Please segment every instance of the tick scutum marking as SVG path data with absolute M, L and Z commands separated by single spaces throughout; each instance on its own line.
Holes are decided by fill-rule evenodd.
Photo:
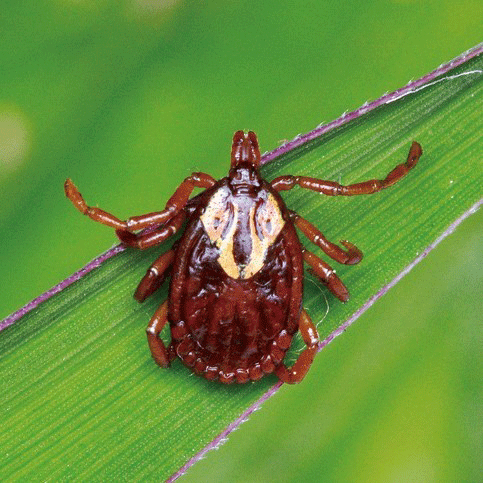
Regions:
M 250 230 L 250 227 L 253 216 L 253 208 L 246 209 L 253 203 L 252 200 L 244 196 L 245 197 L 237 197 L 235 208 L 238 214 L 236 228 L 233 235 L 233 257 L 239 272 L 239 278 L 245 278 L 245 268 L 250 262 L 252 258 L 253 245 L 252 240 L 252 234 Z
M 213 244 L 219 251 L 218 262 L 227 275 L 235 279 L 246 279 L 250 278 L 259 271 L 265 262 L 268 248 L 272 245 L 284 226 L 284 221 L 278 201 L 266 186 L 248 191 L 240 190 L 240 186 L 233 190 L 224 183 L 210 197 L 204 210 L 200 217 L 204 229 Z

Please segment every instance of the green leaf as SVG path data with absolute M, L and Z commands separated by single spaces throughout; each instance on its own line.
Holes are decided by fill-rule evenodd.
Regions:
M 109 479 L 139 480 L 168 478 L 221 433 L 258 400 L 268 395 L 277 378 L 271 376 L 253 384 L 225 386 L 196 377 L 176 360 L 168 370 L 159 369 L 151 359 L 143 332 L 154 310 L 167 296 L 166 287 L 141 306 L 131 298 L 134 288 L 153 259 L 169 245 L 145 252 L 125 251 L 103 262 L 101 266 L 39 305 L 1 333 L 0 345 L 2 420 L 0 428 L 0 476 L 10 480 Z M 396 186 L 373 196 L 330 198 L 296 188 L 284 196 L 289 206 L 319 227 L 330 240 L 348 239 L 362 249 L 366 256 L 359 266 L 333 266 L 353 295 L 346 305 L 340 303 L 316 282 L 306 284 L 304 306 L 317 324 L 322 339 L 330 336 L 357 311 L 367 306 L 371 298 L 415 261 L 452 223 L 480 200 L 482 193 L 482 149 L 483 59 L 481 54 L 439 78 L 388 103 L 330 129 L 314 139 L 286 152 L 264 167 L 264 175 L 269 179 L 282 174 L 296 174 L 331 179 L 347 184 L 384 176 L 397 164 L 405 160 L 412 139 L 421 142 L 425 153 L 417 167 Z M 79 231 L 88 221 L 79 217 Z M 301 347 L 300 339 L 295 344 L 295 351 Z

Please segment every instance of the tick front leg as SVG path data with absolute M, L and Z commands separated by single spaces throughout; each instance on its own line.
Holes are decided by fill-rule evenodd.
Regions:
M 163 342 L 159 337 L 159 335 L 169 319 L 167 319 L 168 307 L 168 301 L 165 301 L 156 311 L 149 324 L 146 330 L 149 347 L 156 363 L 163 368 L 167 368 L 175 356 L 173 352 L 168 352 Z
M 290 190 L 297 185 L 304 188 L 330 196 L 350 196 L 375 193 L 393 185 L 404 177 L 417 163 L 422 154 L 422 149 L 418 142 L 413 142 L 408 155 L 406 162 L 398 165 L 382 180 L 376 179 L 354 184 L 344 186 L 336 182 L 307 177 L 297 176 L 282 176 L 275 179 L 271 182 L 271 186 L 278 191 Z
M 362 252 L 353 244 L 345 240 L 341 240 L 341 243 L 348 249 L 346 251 L 329 241 L 316 227 L 293 211 L 290 211 L 290 217 L 294 223 L 310 241 L 320 248 L 329 256 L 338 262 L 343 264 L 350 265 L 356 264 L 360 262 L 363 256 Z
M 140 302 L 142 302 L 151 295 L 162 285 L 166 278 L 166 276 L 173 263 L 175 254 L 175 250 L 172 249 L 158 257 L 154 263 L 150 266 L 145 275 L 139 284 L 133 297 Z
M 307 348 L 300 354 L 295 363 L 291 368 L 287 368 L 283 363 L 279 366 L 277 368 L 275 372 L 279 379 L 287 383 L 292 384 L 301 382 L 307 373 L 313 361 L 318 349 L 319 337 L 317 330 L 306 311 L 303 308 L 299 322 L 299 329 Z
M 349 292 L 341 280 L 330 266 L 314 254 L 306 250 L 303 250 L 303 257 L 305 262 L 312 267 L 310 271 L 316 275 L 321 281 L 337 298 L 343 302 L 347 302 L 349 298 Z
M 153 232 L 137 234 L 134 234 L 129 231 L 124 229 L 116 230 L 116 234 L 123 243 L 127 245 L 142 250 L 157 245 L 161 243 L 176 233 L 182 225 L 186 217 L 185 211 L 181 211 L 170 221 Z
M 150 226 L 167 223 L 170 220 L 175 217 L 178 212 L 183 209 L 195 187 L 206 188 L 213 186 L 216 182 L 212 177 L 204 173 L 194 173 L 184 180 L 167 203 L 165 209 L 162 211 L 132 217 L 125 221 L 119 219 L 113 215 L 99 208 L 88 206 L 77 188 L 71 180 L 67 179 L 64 185 L 65 194 L 79 211 L 94 220 L 101 223 L 119 230 L 136 231 Z
M 67 179 L 64 185 L 64 190 L 67 197 L 79 211 L 94 220 L 108 226 L 118 229 L 127 229 L 127 225 L 125 221 L 121 221 L 115 216 L 96 207 L 92 207 L 88 206 L 77 188 L 71 180 Z
M 195 187 L 207 189 L 216 184 L 216 180 L 209 175 L 204 173 L 193 173 L 182 182 L 168 201 L 163 211 L 140 216 L 132 217 L 127 221 L 129 231 L 133 231 L 143 229 L 149 226 L 165 223 L 171 219 L 185 207 Z

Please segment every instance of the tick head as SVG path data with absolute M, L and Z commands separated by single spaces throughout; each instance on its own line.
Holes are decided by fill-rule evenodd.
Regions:
M 258 171 L 260 160 L 260 153 L 258 141 L 256 134 L 252 131 L 246 133 L 240 130 L 235 133 L 233 139 L 231 155 L 231 169 L 241 164 L 250 164 Z
M 231 160 L 231 168 L 229 174 L 230 185 L 234 194 L 248 194 L 255 195 L 259 189 L 261 181 L 259 173 L 260 154 L 257 137 L 254 132 L 250 131 L 246 133 L 242 131 L 237 131 L 234 135 L 232 147 Z

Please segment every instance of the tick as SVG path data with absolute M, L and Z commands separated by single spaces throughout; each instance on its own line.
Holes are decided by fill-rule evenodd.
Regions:
M 296 228 L 327 255 L 339 263 L 353 265 L 362 260 L 362 251 L 347 241 L 340 241 L 345 249 L 331 242 L 313 225 L 286 206 L 279 193 L 297 186 L 330 196 L 371 194 L 393 185 L 407 174 L 417 163 L 423 151 L 417 142 L 412 143 L 406 162 L 398 165 L 382 180 L 372 180 L 345 186 L 335 182 L 300 176 L 281 176 L 269 182 L 260 176 L 260 150 L 255 132 L 238 131 L 234 134 L 231 155 L 231 165 L 228 176 L 218 181 L 205 173 L 194 173 L 183 181 L 168 201 L 164 210 L 130 218 L 125 222 L 96 207 L 89 207 L 70 179 L 65 182 L 65 193 L 79 211 L 96 221 L 114 228 L 119 239 L 126 245 L 142 250 L 162 243 L 186 225 L 181 238 L 152 264 L 138 286 L 134 296 L 140 303 L 154 293 L 171 273 L 168 299 L 156 310 L 147 328 L 148 343 L 155 362 L 165 369 L 176 356 L 191 370 L 209 380 L 243 383 L 260 379 L 265 374 L 275 373 L 280 380 L 289 383 L 298 383 L 303 379 L 311 365 L 318 348 L 319 340 L 317 329 L 302 306 L 304 263 L 340 301 L 347 302 L 349 291 L 330 266 L 300 243 Z M 306 345 L 293 366 L 287 367 L 283 361 L 294 335 L 299 330 Z M 172 340 L 167 348 L 158 335 L 169 321 Z M 195 187 L 205 189 L 200 195 L 190 198 Z

